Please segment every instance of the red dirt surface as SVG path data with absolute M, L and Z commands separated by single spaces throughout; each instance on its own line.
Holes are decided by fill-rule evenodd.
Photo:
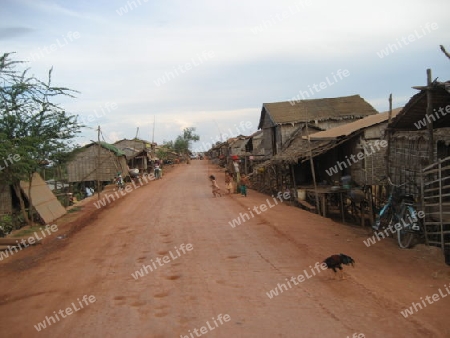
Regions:
M 236 194 L 213 199 L 208 176 L 213 173 L 223 188 L 224 172 L 204 161 L 192 161 L 190 165 L 178 165 L 161 179 L 140 187 L 99 210 L 93 205 L 94 197 L 84 203 L 82 210 L 66 216 L 57 222 L 59 231 L 39 245 L 33 246 L 0 261 L 0 337 L 202 337 L 413 337 L 450 337 L 449 309 L 450 297 L 443 297 L 406 318 L 400 312 L 440 290 L 447 294 L 445 287 L 450 281 L 449 269 L 439 251 L 421 245 L 411 250 L 400 250 L 392 239 L 385 239 L 367 248 L 362 241 L 368 237 L 368 230 L 339 223 L 282 203 L 269 207 L 275 203 L 272 198 L 249 189 L 247 198 Z M 329 256 L 343 252 L 356 260 L 355 268 L 344 266 L 346 280 L 330 280 L 329 270 L 312 274 L 311 267 Z M 228 223 L 262 203 L 268 205 L 267 210 L 234 228 Z M 271 298 L 266 293 L 300 274 L 306 278 L 303 282 L 290 283 L 286 290 Z M 34 326 L 60 312 L 59 320 L 38 332 Z M 137 280 L 132 275 L 144 265 L 150 266 Z M 95 297 L 95 301 L 83 303 L 83 295 Z M 73 314 L 64 311 L 71 306 Z

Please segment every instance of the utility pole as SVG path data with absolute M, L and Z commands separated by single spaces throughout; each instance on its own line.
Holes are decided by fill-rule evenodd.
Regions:
M 218 129 L 220 137 L 221 143 L 225 141 L 223 139 L 222 137 L 222 133 L 218 124 L 216 121 L 217 120 L 213 120 L 215 123 Z
M 98 201 L 100 198 L 100 182 L 99 178 L 100 162 L 100 146 L 101 148 L 100 141 L 100 136 L 101 132 L 100 125 L 98 127 L 98 147 L 97 166 L 96 174 L 97 182 L 97 191 Z
M 392 92 L 389 96 L 389 100 L 388 98 L 389 103 L 389 107 L 388 120 L 388 125 L 391 121 L 392 117 Z
M 154 116 L 153 130 L 152 135 L 152 146 L 154 142 L 155 127 L 156 120 L 156 116 Z

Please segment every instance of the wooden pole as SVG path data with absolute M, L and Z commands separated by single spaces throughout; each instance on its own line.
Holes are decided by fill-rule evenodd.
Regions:
M 431 69 L 427 69 L 427 105 L 426 114 L 431 117 L 433 113 L 432 94 L 431 89 L 432 91 Z M 430 119 L 426 118 L 427 124 L 427 128 L 429 136 L 429 164 L 435 163 L 434 162 L 434 146 L 433 127 L 433 123 L 428 120 Z
M 390 123 L 392 118 L 392 92 L 389 96 L 389 112 L 388 123 Z
M 297 192 L 297 188 L 296 184 L 295 173 L 294 165 L 293 164 L 289 164 L 291 173 L 292 181 L 292 185 L 294 190 L 294 194 L 293 192 L 292 196 L 296 196 Z
M 100 141 L 100 132 L 101 134 L 100 124 L 98 127 L 98 148 L 97 165 L 96 175 L 97 181 L 97 191 L 98 201 L 100 198 L 100 182 L 99 178 L 100 162 L 100 146 L 101 148 Z
M 245 175 L 248 175 L 248 169 L 247 167 L 248 163 L 248 159 L 247 161 L 248 156 L 246 154 L 244 157 L 244 169 Z
M 306 127 L 307 139 L 308 149 L 310 160 L 311 169 L 313 180 L 315 194 L 316 204 L 319 216 L 324 210 L 321 208 L 317 190 L 317 186 L 316 179 L 314 164 L 313 160 L 309 134 L 308 123 L 308 118 L 305 120 L 307 120 L 305 126 Z M 322 197 L 325 198 L 325 197 L 326 196 Z
M 154 116 L 153 130 L 152 133 L 152 147 L 154 142 L 155 127 L 156 120 L 156 116 Z
M 390 159 L 391 145 L 390 140 L 391 136 L 390 125 L 392 117 L 392 92 L 389 96 L 389 112 L 388 125 L 386 126 L 385 135 L 386 140 L 388 145 L 386 151 L 385 158 L 386 166 L 385 171 L 386 169 L 386 176 L 389 176 L 390 164 Z M 382 195 L 378 196 L 381 197 L 381 196 Z M 374 183 L 373 181 L 372 184 Z
M 438 168 L 439 184 L 439 215 L 440 229 L 440 233 L 441 249 L 442 253 L 445 253 L 444 229 L 443 220 L 442 195 L 443 191 L 442 186 L 442 162 L 443 161 L 439 160 Z

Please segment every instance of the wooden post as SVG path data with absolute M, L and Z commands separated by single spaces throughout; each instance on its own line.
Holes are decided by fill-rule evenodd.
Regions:
M 388 123 L 390 123 L 392 118 L 392 92 L 389 96 L 389 108 Z
M 98 201 L 100 198 L 100 182 L 99 178 L 100 162 L 100 149 L 101 145 L 100 144 L 100 136 L 101 130 L 99 125 L 98 128 L 98 149 L 97 166 L 96 174 L 97 182 L 97 191 Z
M 390 166 L 389 167 L 390 161 L 390 153 L 391 147 L 390 140 L 391 132 L 389 126 L 391 122 L 392 116 L 392 94 L 390 94 L 389 97 L 389 113 L 388 124 L 385 131 L 385 137 L 388 144 L 386 151 L 386 175 L 389 176 L 389 172 Z
M 425 188 L 424 184 L 426 179 L 426 176 L 421 164 L 420 163 L 421 183 L 421 198 L 422 196 L 421 203 L 421 208 L 424 213 L 426 209 L 425 204 Z M 425 218 L 422 221 L 423 228 L 425 240 L 425 244 L 429 247 L 429 243 L 427 229 L 427 220 L 428 216 L 429 215 L 425 214 Z
M 439 184 L 439 213 L 440 231 L 441 247 L 442 253 L 445 253 L 444 229 L 443 221 L 442 196 L 443 192 L 442 185 L 442 162 L 443 161 L 439 160 L 438 168 Z
M 392 92 L 389 96 L 389 113 L 388 124 L 385 130 L 385 137 L 388 145 L 387 146 L 385 157 L 385 162 L 386 168 L 385 166 L 386 173 L 385 171 L 386 176 L 390 177 L 390 155 L 392 146 L 391 143 L 391 134 L 390 125 L 392 117 Z M 378 201 L 378 204 L 382 197 L 383 191 L 380 185 L 378 183 L 377 186 L 377 203 Z
M 297 192 L 297 188 L 296 184 L 295 173 L 294 165 L 293 164 L 289 164 L 291 173 L 292 180 L 292 184 L 294 191 L 293 196 L 296 196 Z
M 319 216 L 321 213 L 321 211 L 324 212 L 324 210 L 320 210 L 323 208 L 320 205 L 319 198 L 317 190 L 317 186 L 316 179 L 314 164 L 313 160 L 309 134 L 308 123 L 308 119 L 305 120 L 307 120 L 305 126 L 306 127 L 307 141 L 309 153 L 310 163 L 313 180 L 315 195 L 317 209 Z M 324 195 L 323 199 L 326 199 L 326 196 Z
M 427 106 L 426 113 L 428 116 L 432 116 L 433 112 L 432 95 L 432 82 L 431 69 L 427 69 Z M 433 127 L 433 123 L 428 120 L 430 119 L 426 118 L 427 124 L 427 128 L 429 136 L 429 160 L 430 164 L 434 163 L 434 146 Z
M 371 227 L 374 223 L 374 219 L 373 204 L 373 197 L 372 186 L 374 185 L 370 185 L 369 188 L 369 196 L 368 200 L 369 206 L 369 219 L 370 225 Z

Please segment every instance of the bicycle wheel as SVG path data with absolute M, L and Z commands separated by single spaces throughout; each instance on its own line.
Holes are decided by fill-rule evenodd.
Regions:
M 402 211 L 401 218 L 404 222 L 402 225 L 401 229 L 397 230 L 398 244 L 400 248 L 405 249 L 410 248 L 412 241 L 414 237 L 414 232 L 412 228 L 414 222 L 417 223 L 417 219 L 416 215 L 413 215 L 413 209 L 407 206 L 404 206 Z

